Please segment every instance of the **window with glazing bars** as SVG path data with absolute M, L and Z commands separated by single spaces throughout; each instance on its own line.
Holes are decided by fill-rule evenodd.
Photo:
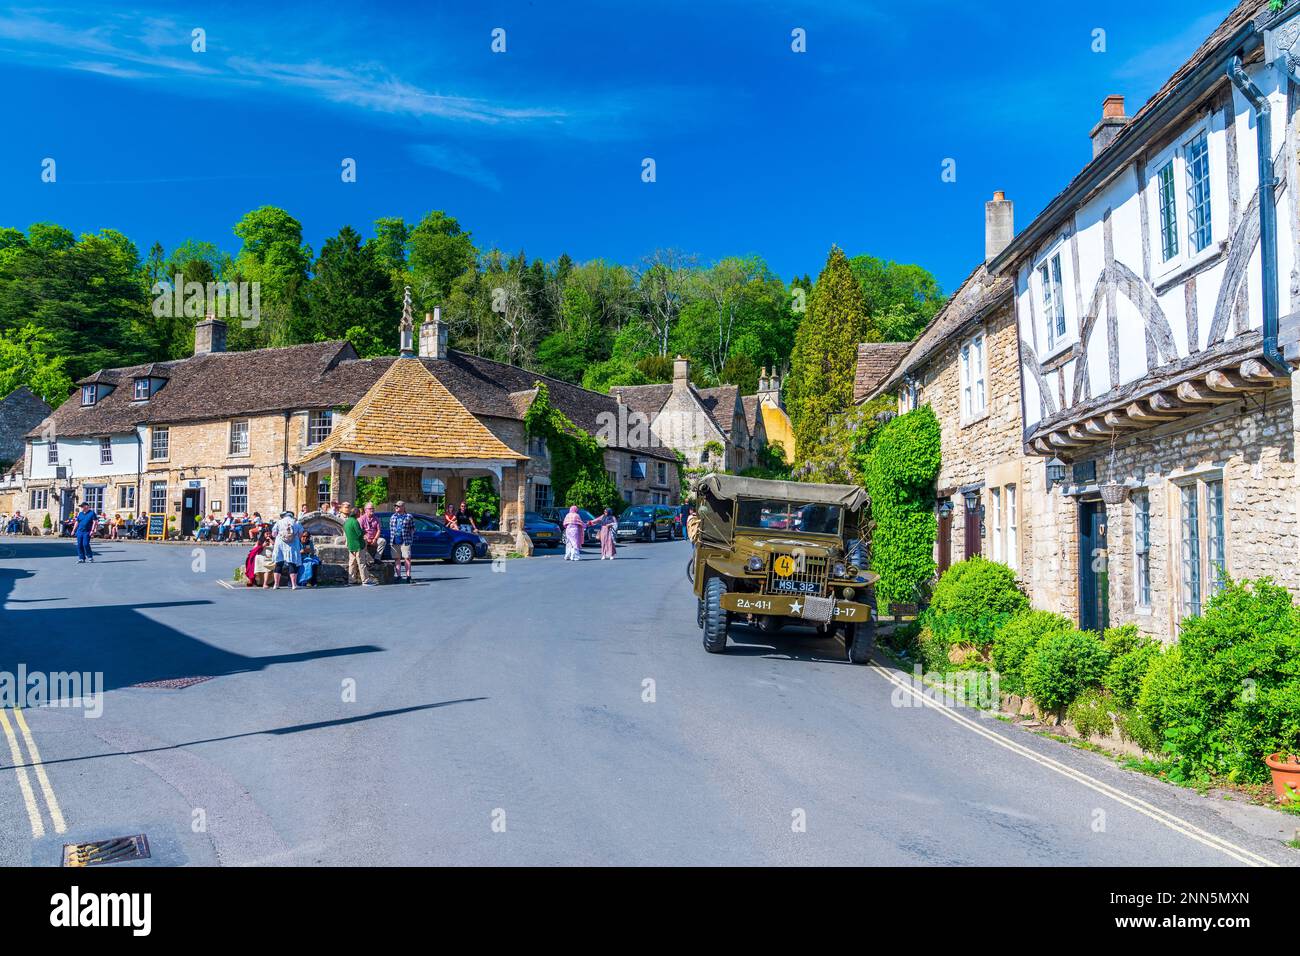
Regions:
M 1181 487 L 1182 566 L 1183 614 L 1188 616 L 1201 614 L 1201 555 L 1199 529 L 1199 507 L 1197 486 L 1192 485 Z
M 1040 266 L 1039 271 L 1048 337 L 1048 348 L 1052 347 L 1066 335 L 1066 321 L 1060 257 L 1058 253 L 1052 257 L 1050 261 Z
M 1157 192 L 1159 205 L 1162 260 L 1166 262 L 1178 255 L 1177 221 L 1173 162 L 1169 161 L 1156 173 Z
M 1207 135 L 1203 131 L 1185 146 L 1185 155 L 1188 201 L 1188 217 L 1189 241 L 1192 251 L 1198 252 L 1209 246 L 1211 241 L 1211 221 L 1210 184 Z
M 1150 555 L 1150 501 L 1146 492 L 1133 495 L 1135 521 L 1134 528 L 1135 578 L 1136 604 L 1141 607 L 1149 607 L 1151 602 Z
M 1223 483 L 1221 479 L 1205 481 L 1206 510 L 1207 514 L 1206 545 L 1208 563 L 1207 570 L 1209 578 L 1207 591 L 1211 595 L 1216 594 L 1222 587 L 1227 570 L 1225 550 L 1224 495 Z

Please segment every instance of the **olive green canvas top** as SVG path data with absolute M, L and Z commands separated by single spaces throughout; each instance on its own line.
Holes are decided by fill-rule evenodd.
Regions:
M 704 492 L 717 499 L 754 498 L 776 499 L 799 503 L 839 505 L 853 512 L 862 508 L 869 500 L 865 489 L 853 485 L 809 483 L 756 478 L 715 473 L 702 476 L 693 481 L 692 490 L 697 493 Z

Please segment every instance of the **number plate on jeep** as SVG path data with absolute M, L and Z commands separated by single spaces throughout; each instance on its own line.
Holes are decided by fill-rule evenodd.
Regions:
M 774 590 L 785 593 L 818 594 L 821 589 L 819 583 L 815 581 L 788 580 L 777 578 L 773 583 Z

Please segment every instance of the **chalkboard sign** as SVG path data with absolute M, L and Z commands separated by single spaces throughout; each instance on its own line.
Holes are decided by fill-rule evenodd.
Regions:
M 147 539 L 151 539 L 161 540 L 165 539 L 166 515 L 162 513 L 150 513 L 148 516 L 147 535 Z

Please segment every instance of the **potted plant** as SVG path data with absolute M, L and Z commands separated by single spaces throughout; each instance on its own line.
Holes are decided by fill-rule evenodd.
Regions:
M 1292 751 L 1283 752 L 1279 751 L 1268 755 L 1264 760 L 1271 773 L 1275 794 L 1279 802 L 1290 803 L 1300 792 L 1300 755 Z
M 49 512 L 47 511 L 44 517 L 43 524 L 42 523 L 43 534 L 48 534 L 52 533 L 53 523 Z

